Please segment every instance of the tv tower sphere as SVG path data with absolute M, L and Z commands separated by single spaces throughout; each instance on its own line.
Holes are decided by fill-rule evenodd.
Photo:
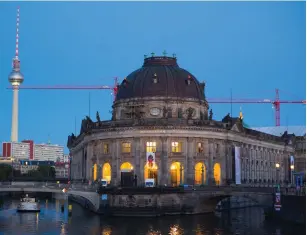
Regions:
M 13 70 L 11 72 L 8 77 L 8 79 L 12 86 L 18 86 L 24 81 L 24 77 L 22 73 L 21 74 L 19 65 L 18 67 L 13 66 Z M 19 64 L 20 60 L 19 62 L 18 58 L 14 58 L 13 63 L 17 63 L 16 62 Z

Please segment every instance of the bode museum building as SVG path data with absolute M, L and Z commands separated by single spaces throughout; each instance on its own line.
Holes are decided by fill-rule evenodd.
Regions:
M 215 120 L 205 96 L 205 83 L 201 83 L 188 71 L 178 66 L 176 57 L 152 56 L 144 59 L 143 66 L 129 74 L 118 87 L 116 99 L 113 105 L 112 119 L 107 121 L 101 121 L 97 111 L 96 122 L 87 117 L 82 122 L 79 136 L 72 135 L 68 137 L 68 147 L 72 156 L 71 169 L 71 181 L 95 181 L 105 179 L 112 185 L 120 186 L 144 185 L 146 179 L 154 179 L 155 185 L 162 185 L 177 186 L 181 184 L 198 185 L 215 185 L 240 184 L 269 185 L 289 182 L 290 159 L 294 152 L 290 135 L 286 133 L 280 137 L 267 134 L 244 127 L 241 114 L 236 119 L 228 114 L 221 120 Z

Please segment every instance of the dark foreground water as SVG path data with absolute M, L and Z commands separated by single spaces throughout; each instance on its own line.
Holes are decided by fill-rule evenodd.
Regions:
M 65 234 L 74 235 L 174 235 L 224 235 L 228 234 L 253 235 L 271 234 L 286 235 L 296 235 L 305 234 L 305 227 L 301 227 L 284 224 L 273 224 L 264 221 L 263 212 L 261 208 L 250 208 L 231 211 L 230 213 L 224 213 L 217 215 L 174 216 L 155 218 L 104 218 L 87 211 L 77 204 L 68 202 L 72 205 L 72 216 L 68 216 L 68 213 L 61 211 L 61 205 L 66 201 L 62 199 L 41 199 L 41 213 L 16 213 L 16 207 L 19 201 L 3 196 L 0 200 L 0 235 L 7 235 L 11 234 L 18 235 L 42 234 L 51 235 Z

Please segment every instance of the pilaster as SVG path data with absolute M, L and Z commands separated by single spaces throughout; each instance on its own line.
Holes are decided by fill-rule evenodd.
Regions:
M 168 159 L 167 152 L 168 154 L 167 147 L 167 137 L 161 137 L 162 148 L 161 155 L 161 169 L 162 175 L 161 173 L 160 183 L 161 185 L 168 184 L 169 179 L 170 179 L 169 175 L 168 164 Z
M 189 138 L 188 136 L 187 140 L 187 144 L 186 165 L 185 169 L 186 169 L 184 176 L 185 176 L 185 182 L 188 184 L 192 185 L 194 182 L 194 164 L 193 156 L 195 152 L 196 147 L 195 146 L 195 142 L 193 138 Z
M 141 157 L 140 140 L 140 138 L 134 138 L 133 145 L 134 149 L 133 147 L 134 164 L 135 168 L 134 172 L 137 177 L 137 184 L 139 185 L 143 183 L 144 179 L 142 172 L 144 171 L 144 167 L 142 165 L 142 169 L 143 169 L 141 172 L 141 160 L 140 162 Z
M 119 159 L 119 140 L 113 140 L 112 143 L 112 152 L 115 154 L 112 154 L 111 168 L 112 172 L 111 181 L 111 185 L 116 186 L 120 184 L 120 180 Z
M 213 162 L 213 157 L 215 153 L 214 150 L 214 140 L 209 140 L 208 144 L 209 148 L 209 152 L 208 167 L 208 184 L 211 185 L 215 185 L 214 177 Z

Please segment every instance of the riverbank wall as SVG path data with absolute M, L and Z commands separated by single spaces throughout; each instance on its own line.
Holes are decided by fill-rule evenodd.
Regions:
M 271 204 L 273 204 L 271 208 L 266 212 L 267 216 L 268 219 L 273 220 L 285 221 L 298 224 L 306 224 L 306 196 L 285 195 L 281 195 L 281 206 L 280 211 L 276 211 L 274 207 L 274 202 Z
M 95 209 L 91 201 L 83 197 L 70 194 L 69 199 L 74 201 L 86 208 L 97 213 L 112 216 L 143 216 L 141 217 L 148 216 L 179 215 L 186 214 L 195 214 L 212 213 L 216 211 L 221 211 L 248 207 L 261 206 L 270 206 L 272 202 L 272 194 L 235 195 L 235 196 L 224 194 L 226 195 L 217 195 L 212 192 L 188 191 L 150 193 L 146 192 L 129 192 L 117 191 L 119 192 L 96 194 L 100 201 L 99 210 Z

